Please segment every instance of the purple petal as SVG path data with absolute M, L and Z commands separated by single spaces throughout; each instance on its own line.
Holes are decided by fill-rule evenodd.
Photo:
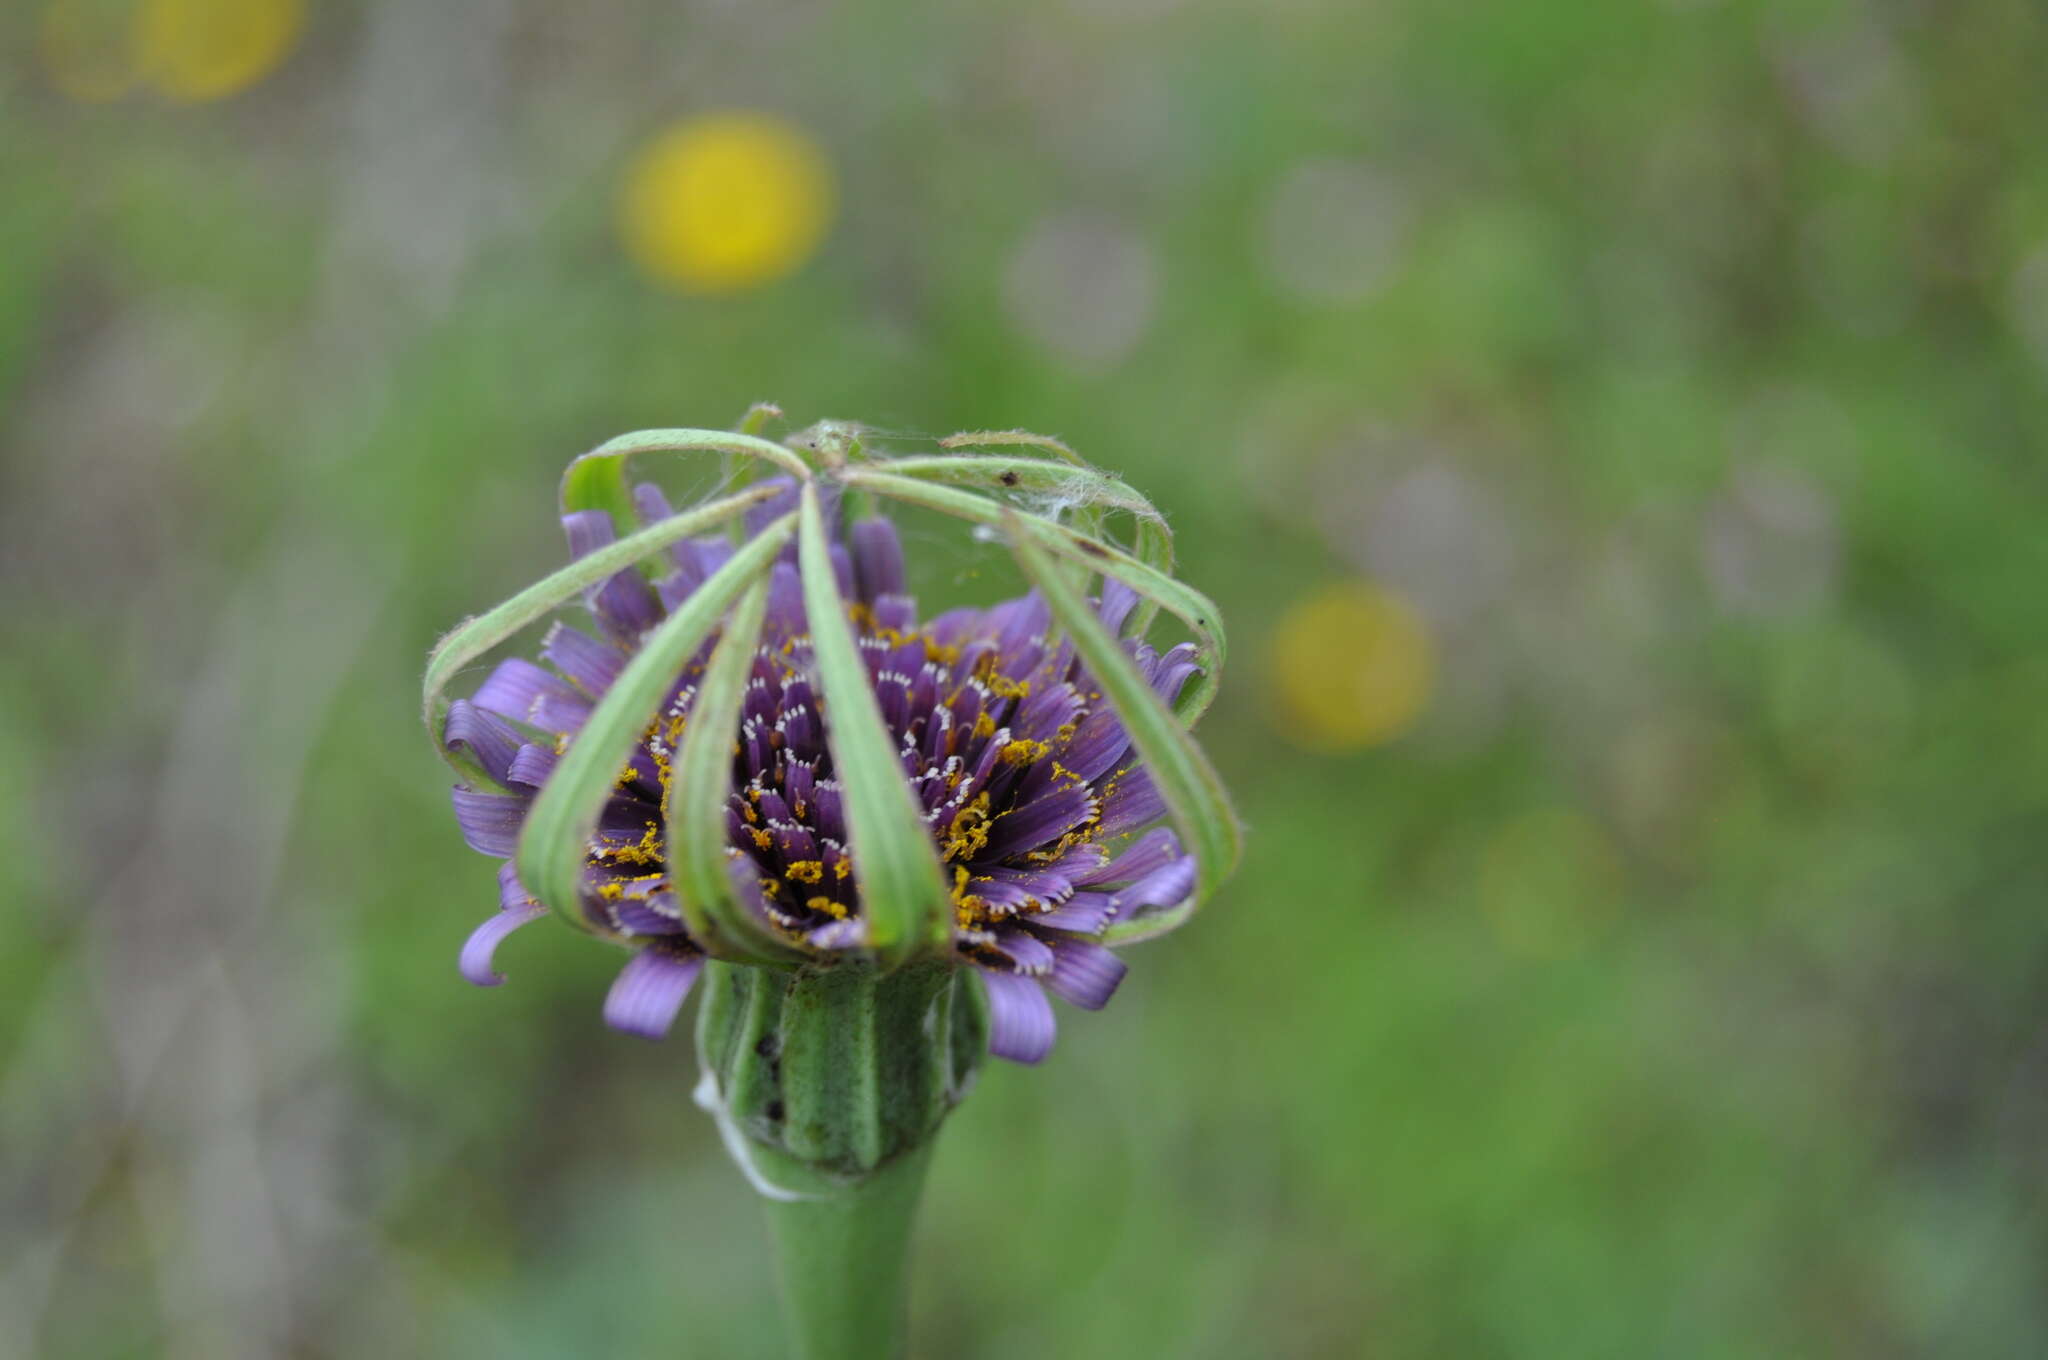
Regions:
M 633 504 L 640 518 L 650 526 L 673 516 L 674 511 L 664 492 L 656 484 L 643 482 L 636 485 L 632 491 Z M 672 560 L 685 572 L 694 573 L 695 565 L 694 553 L 683 543 L 676 543 L 667 550 Z M 689 587 L 693 588 L 703 578 L 693 574 L 689 580 Z
M 851 527 L 850 532 L 858 598 L 871 606 L 884 594 L 903 595 L 907 590 L 903 549 L 895 528 L 889 520 L 878 517 L 856 521 Z
M 993 916 L 1014 916 L 1020 911 L 1048 904 L 1043 897 L 1015 883 L 1002 883 L 996 879 L 969 879 L 966 890 L 986 903 Z
M 1074 885 L 1068 873 L 1054 866 L 1015 867 L 1006 865 L 995 865 L 979 871 L 991 879 L 1020 887 L 1047 903 L 1056 903 L 1071 895 Z
M 459 968 L 463 977 L 475 985 L 487 987 L 501 985 L 505 978 L 494 971 L 492 959 L 496 948 L 502 940 L 519 927 L 546 914 L 546 908 L 537 903 L 527 902 L 506 907 L 477 927 L 470 935 L 463 946 L 459 957 Z
M 1116 901 L 1109 894 L 1097 892 L 1077 892 L 1057 909 L 1029 918 L 1032 928 L 1049 928 L 1091 935 L 1102 933 L 1116 913 Z
M 968 606 L 943 612 L 927 622 L 924 631 L 942 646 L 960 646 L 970 637 L 981 631 L 983 612 Z
M 967 885 L 967 891 L 982 899 L 994 916 L 1014 916 L 1028 910 L 1046 907 L 1049 903 L 1044 896 L 1021 884 L 988 878 L 972 878 Z
M 772 905 L 763 889 L 761 876 L 747 857 L 729 850 L 726 865 L 728 880 L 741 907 L 750 914 L 765 931 L 772 935 L 776 930 L 771 910 Z
M 814 785 L 814 807 L 811 823 L 821 837 L 844 842 L 847 838 L 840 786 L 836 780 L 822 778 Z
M 865 920 L 850 917 L 827 923 L 808 932 L 805 938 L 816 948 L 835 951 L 859 947 L 865 943 L 867 934 Z
M 1055 956 L 1052 947 L 1027 931 L 1014 927 L 1006 927 L 996 932 L 995 948 L 1009 957 L 1019 972 L 1034 976 L 1047 972 L 1054 966 Z
M 634 639 L 660 620 L 661 613 L 651 585 L 637 569 L 629 567 L 613 575 L 586 594 L 591 608 L 606 626 L 625 638 Z M 603 510 L 585 510 L 563 515 L 562 522 L 573 556 L 579 558 L 614 541 L 615 532 L 611 516 Z
M 688 570 L 679 568 L 656 580 L 655 587 L 662 607 L 671 614 L 683 604 L 701 583 L 701 578 Z
M 508 860 L 501 864 L 498 873 L 500 892 L 500 910 L 509 910 L 534 904 L 536 900 L 518 879 L 515 865 Z
M 1128 970 L 1126 965 L 1106 947 L 1087 941 L 1055 937 L 1048 943 L 1054 959 L 1050 975 L 1045 980 L 1045 986 L 1066 1001 L 1087 1010 L 1099 1010 L 1109 1001 Z
M 450 792 L 458 825 L 466 842 L 478 852 L 498 858 L 508 858 L 515 852 L 520 829 L 529 806 L 529 799 L 519 796 L 477 792 L 462 786 L 455 786 Z
M 676 545 L 670 550 L 678 565 L 677 569 L 658 583 L 658 590 L 665 605 L 673 611 L 731 556 L 733 549 L 729 541 L 721 537 L 693 539 Z
M 990 1021 L 989 1049 L 993 1055 L 1020 1063 L 1035 1064 L 1048 1055 L 1057 1033 L 1057 1022 L 1046 994 L 1035 979 L 1013 973 L 984 968 L 979 970 L 989 1005 Z
M 800 492 L 795 481 L 787 476 L 778 476 L 759 483 L 761 487 L 777 487 L 776 492 L 765 500 L 749 506 L 742 515 L 745 534 L 750 538 L 756 535 L 769 524 L 797 508 Z M 828 524 L 832 522 L 829 512 L 825 518 Z
M 673 513 L 672 506 L 659 486 L 648 482 L 635 484 L 631 493 L 636 511 L 642 519 L 652 523 L 670 517 Z
M 1141 878 L 1181 857 L 1181 851 L 1177 837 L 1170 827 L 1159 827 L 1141 836 L 1127 846 L 1109 863 L 1093 871 L 1073 874 L 1074 883 L 1084 885 L 1108 884 L 1130 882 Z
M 1005 659 L 1021 656 L 1044 638 L 1052 622 L 1051 610 L 1041 593 L 1034 588 L 1021 597 L 997 605 L 989 611 L 989 620 L 995 629 L 995 639 L 999 656 Z
M 592 712 L 592 703 L 573 693 L 565 685 L 560 692 L 543 694 L 534 704 L 531 720 L 535 725 L 560 735 L 571 735 L 580 731 Z
M 508 768 L 506 782 L 538 789 L 552 772 L 559 758 L 552 748 L 529 743 L 521 746 Z
M 1112 894 L 1118 914 L 1125 917 L 1141 914 L 1148 910 L 1168 909 L 1178 906 L 1194 892 L 1197 876 L 1197 864 L 1193 856 L 1182 856 Z
M 615 541 L 615 529 L 610 515 L 602 510 L 593 509 L 564 514 L 561 520 L 572 558 L 580 558 Z
M 651 899 L 646 901 L 630 898 L 623 898 L 616 902 L 607 904 L 607 914 L 616 929 L 631 935 L 656 936 L 675 936 L 685 934 L 685 926 L 672 916 L 657 909 Z M 674 897 L 664 893 L 661 900 L 672 903 Z
M 1120 633 L 1125 622 L 1138 602 L 1138 594 L 1132 587 L 1117 579 L 1105 577 L 1098 610 L 1098 614 L 1105 627 L 1113 634 Z
M 808 816 L 813 802 L 815 782 L 815 763 L 807 760 L 791 758 L 785 765 L 783 785 L 792 813 L 800 819 Z
M 616 646 L 598 640 L 579 630 L 557 622 L 548 633 L 542 647 L 542 656 L 591 697 L 601 697 L 610 687 L 625 663 L 626 657 Z
M 722 536 L 710 536 L 691 540 L 689 545 L 693 551 L 699 574 L 706 578 L 712 575 L 730 559 L 735 550 L 731 542 Z
M 1091 783 L 1109 771 L 1129 748 L 1128 734 L 1114 711 L 1104 708 L 1092 713 L 1080 722 L 1073 737 L 1057 755 L 1058 762 L 1083 782 Z
M 1190 642 L 1177 645 L 1158 658 L 1151 679 L 1151 686 L 1169 706 L 1174 703 L 1186 681 L 1203 669 L 1195 659 L 1196 648 Z
M 800 574 L 795 566 L 787 562 L 777 562 L 770 573 L 767 610 L 765 620 L 766 635 L 772 639 L 783 640 L 797 637 L 808 632 Z
M 872 602 L 876 626 L 907 634 L 917 630 L 916 603 L 911 596 L 904 594 L 884 594 L 876 597 Z
M 1166 807 L 1149 772 L 1141 767 L 1135 767 L 1106 781 L 1101 801 L 1101 836 L 1114 836 L 1146 826 L 1165 815 Z
M 665 1038 L 703 964 L 702 955 L 678 955 L 650 948 L 638 952 L 619 973 L 608 994 L 603 1011 L 606 1024 L 622 1032 L 652 1039 Z
M 518 722 L 533 722 L 535 710 L 544 699 L 555 697 L 574 698 L 573 692 L 565 682 L 524 658 L 513 657 L 501 662 L 472 698 L 475 706 Z
M 478 708 L 470 701 L 458 699 L 451 704 L 444 727 L 444 741 L 449 748 L 465 747 L 497 784 L 507 783 L 509 769 L 524 738 L 508 723 L 497 715 Z
M 1079 720 L 1084 706 L 1080 693 L 1070 684 L 1059 682 L 1036 687 L 1020 704 L 1010 722 L 1014 737 L 1018 739 L 1045 740 L 1054 738 L 1060 728 Z
M 1095 813 L 1097 805 L 1086 786 L 1070 785 L 1047 791 L 1029 803 L 997 816 L 990 825 L 988 842 L 981 858 L 999 859 L 1030 850 L 1052 841 L 1089 820 Z

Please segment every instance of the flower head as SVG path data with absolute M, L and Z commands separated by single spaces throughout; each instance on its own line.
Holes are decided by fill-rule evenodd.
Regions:
M 565 482 L 563 522 L 576 563 L 444 639 L 428 669 L 428 718 L 462 780 L 452 792 L 458 822 L 471 847 L 500 859 L 501 909 L 470 936 L 460 966 L 473 983 L 493 985 L 492 953 L 507 933 L 549 911 L 633 950 L 604 1007 L 613 1027 L 653 1037 L 666 1033 L 707 955 L 778 969 L 939 959 L 975 968 L 987 997 L 991 1052 L 1034 1063 L 1051 1048 L 1056 1024 L 1047 993 L 1089 1010 L 1107 1003 L 1127 969 L 1110 948 L 1173 927 L 1231 864 L 1238 834 L 1213 773 L 1184 731 L 1212 694 L 1223 645 L 1213 606 L 1169 575 L 1170 540 L 1148 503 L 1048 442 L 1013 434 L 960 437 L 946 445 L 997 450 L 882 461 L 866 456 L 850 428 L 826 425 L 779 445 L 747 435 L 678 430 L 624 437 L 576 460 Z M 909 591 L 901 538 L 877 506 L 884 497 L 927 506 L 997 529 L 1033 583 L 1025 594 L 992 607 L 923 614 Z M 624 458 L 653 450 L 736 452 L 768 464 L 769 477 L 678 514 L 654 485 L 626 486 Z M 466 662 L 579 597 L 586 618 L 551 623 L 537 656 L 503 659 L 471 697 L 444 704 L 439 690 Z M 1141 635 L 1160 605 L 1184 618 L 1196 639 L 1157 652 Z M 1134 551 L 1125 552 L 1105 530 L 1116 511 L 1134 518 Z

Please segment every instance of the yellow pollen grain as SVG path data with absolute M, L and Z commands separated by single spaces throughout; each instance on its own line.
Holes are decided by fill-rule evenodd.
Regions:
M 620 863 L 643 865 L 658 865 L 664 863 L 664 850 L 659 822 L 649 822 L 638 844 L 618 848 L 611 853 Z
M 813 860 L 791 862 L 786 867 L 786 875 L 794 881 L 814 885 L 822 881 L 824 872 L 824 867 L 821 861 Z
M 984 711 L 977 716 L 972 732 L 973 736 L 980 739 L 985 739 L 994 735 L 997 726 L 989 712 Z
M 987 846 L 989 835 L 989 796 L 984 791 L 971 803 L 956 813 L 949 827 L 949 833 L 942 847 L 944 860 L 968 859 Z
M 1000 750 L 1000 759 L 1008 765 L 1017 766 L 1031 763 L 1047 755 L 1051 748 L 1049 743 L 1040 741 L 1019 739 L 1009 742 Z
M 984 897 L 967 892 L 970 875 L 966 866 L 956 866 L 952 897 L 956 910 L 956 923 L 963 928 L 971 928 L 983 922 L 988 905 Z
M 1067 833 L 1052 847 L 1026 853 L 1024 858 L 1028 864 L 1039 865 L 1055 863 L 1065 857 L 1070 850 L 1079 845 L 1092 842 L 1094 838 L 1095 827 L 1091 818 L 1091 823 L 1078 830 Z

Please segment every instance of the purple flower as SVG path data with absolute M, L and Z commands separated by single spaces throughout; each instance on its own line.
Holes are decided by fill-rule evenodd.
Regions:
M 1018 1062 L 1036 1063 L 1052 1048 L 1057 1024 L 1047 993 L 1090 1011 L 1108 1003 L 1127 968 L 1104 941 L 1173 924 L 1197 893 L 1197 862 L 1167 825 L 1168 798 L 1040 589 L 993 606 L 923 616 L 908 591 L 903 546 L 890 520 L 870 515 L 829 538 L 830 572 L 876 707 L 950 897 L 950 958 L 978 969 L 989 1006 L 990 1051 Z M 765 567 L 765 604 L 733 725 L 720 837 L 733 895 L 752 934 L 801 964 L 865 956 L 874 944 L 833 737 L 834 712 L 823 685 L 794 544 Z M 558 764 L 646 641 L 735 554 L 726 536 L 675 540 L 652 575 L 630 565 L 584 589 L 585 617 L 552 623 L 535 659 L 504 659 L 472 696 L 447 706 L 440 738 L 473 777 L 452 791 L 457 822 L 472 848 L 500 859 L 501 910 L 474 931 L 461 953 L 461 972 L 478 986 L 498 983 L 491 956 L 505 935 L 546 912 L 513 867 L 522 832 Z M 681 752 L 722 628 L 664 680 L 666 697 L 633 744 L 580 851 L 579 923 L 636 951 L 609 992 L 604 1017 L 616 1029 L 655 1038 L 666 1034 L 716 940 L 693 926 L 666 841 Z M 1161 651 L 1122 635 L 1141 599 L 1125 582 L 1103 574 L 1087 605 L 1167 710 L 1203 671 L 1192 643 Z M 795 510 L 802 487 L 785 477 L 767 485 L 745 512 L 744 544 Z M 572 554 L 580 559 L 613 543 L 613 516 L 587 508 L 562 517 Z M 658 489 L 642 484 L 631 493 L 640 520 L 660 525 L 673 515 Z

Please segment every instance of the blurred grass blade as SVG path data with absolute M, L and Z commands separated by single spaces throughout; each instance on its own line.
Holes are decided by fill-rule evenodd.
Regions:
M 772 489 L 757 488 L 686 510 L 587 554 L 483 614 L 467 620 L 448 633 L 430 653 L 423 682 L 423 718 L 442 757 L 467 778 L 475 772 L 446 749 L 439 737 L 448 706 L 443 692 L 456 675 L 484 654 L 603 580 L 679 540 L 719 526 L 747 507 L 773 495 Z
M 601 508 L 611 513 L 622 536 L 637 523 L 626 478 L 625 462 L 638 454 L 657 452 L 717 452 L 764 460 L 800 479 L 809 477 L 809 469 L 800 456 L 779 444 L 745 433 L 692 429 L 645 430 L 616 437 L 575 458 L 565 471 L 560 492 L 564 512 Z
M 766 571 L 791 534 L 795 516 L 787 514 L 759 532 L 645 638 L 560 759 L 528 812 L 516 856 L 518 877 L 543 904 L 579 928 L 588 929 L 578 902 L 581 874 L 591 834 L 634 745 L 669 696 L 685 664 L 709 636 L 735 598 Z
M 1044 595 L 1054 615 L 1068 633 L 1080 657 L 1122 721 L 1165 801 L 1172 821 L 1196 857 L 1202 896 L 1206 897 L 1236 865 L 1241 851 L 1241 832 L 1216 771 L 1086 599 L 1057 570 L 1053 557 L 1013 512 L 1008 521 L 1012 549 L 1024 571 Z
M 1180 619 L 1193 634 L 1204 671 L 1174 708 L 1184 724 L 1192 725 L 1213 700 L 1227 654 L 1226 636 L 1218 612 L 1206 595 L 1151 564 L 1041 516 L 1013 510 L 980 496 L 860 467 L 846 472 L 846 480 L 876 493 L 995 527 L 1017 529 L 1060 557 L 1080 563 L 1133 587 L 1143 601 L 1159 604 Z M 1171 559 L 1170 541 L 1164 548 L 1166 559 Z
M 739 597 L 690 706 L 665 793 L 666 856 L 672 882 L 693 938 L 714 956 L 755 963 L 802 957 L 768 930 L 738 902 L 727 867 L 727 801 L 733 789 L 733 742 L 765 612 L 768 583 L 764 577 Z
M 798 548 L 804 596 L 828 740 L 848 824 L 851 854 L 869 934 L 869 945 L 883 969 L 892 969 L 925 950 L 943 948 L 951 939 L 953 909 L 929 828 L 911 792 L 894 743 L 886 727 L 839 594 L 815 486 L 804 485 Z

